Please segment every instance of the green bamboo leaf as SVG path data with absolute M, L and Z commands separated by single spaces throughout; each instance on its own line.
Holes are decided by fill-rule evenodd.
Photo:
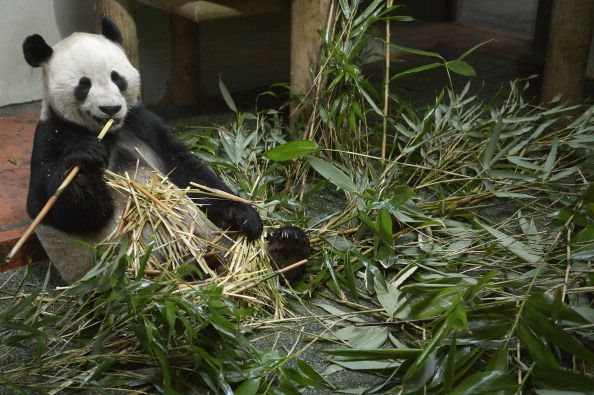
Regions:
M 234 394 L 237 395 L 256 395 L 260 386 L 261 379 L 262 378 L 259 377 L 255 378 L 249 379 L 243 382 L 238 388 L 234 390 Z
M 594 239 L 594 223 L 591 223 L 586 227 L 575 234 L 571 238 L 571 244 L 575 246 L 582 246 L 586 243 L 591 243 Z
M 377 348 L 379 349 L 330 349 L 324 350 L 324 353 L 339 357 L 342 359 L 350 361 L 367 360 L 378 360 L 393 359 L 398 360 L 402 359 L 406 360 L 418 357 L 422 351 L 421 349 L 388 349 L 390 348 L 383 349 Z
M 447 395 L 484 394 L 499 392 L 506 394 L 514 394 L 517 387 L 517 384 L 511 375 L 497 371 L 490 371 L 486 372 L 479 372 L 467 378 Z
M 378 326 L 348 326 L 334 332 L 334 335 L 340 339 L 347 342 L 352 347 L 357 349 L 378 348 L 382 346 L 386 342 L 388 335 L 387 328 Z
M 384 208 L 379 210 L 377 217 L 376 224 L 378 230 L 378 234 L 382 242 L 384 242 L 388 247 L 393 248 L 393 239 L 392 222 L 392 218 L 388 210 Z
M 463 306 L 459 302 L 454 308 L 448 317 L 448 322 L 451 328 L 458 330 L 465 330 L 468 325 L 468 321 L 466 313 Z
M 378 300 L 390 318 L 392 318 L 397 310 L 400 292 L 390 284 L 386 284 L 388 288 L 384 288 L 380 283 L 375 284 L 376 295 Z
M 237 113 L 237 108 L 235 104 L 229 91 L 223 81 L 221 77 L 221 75 L 219 75 L 219 80 L 218 85 L 224 100 L 227 105 L 233 112 Z
M 310 165 L 321 175 L 333 184 L 338 187 L 348 192 L 356 192 L 357 189 L 351 178 L 350 178 L 341 170 L 329 162 L 323 159 L 315 157 L 308 157 L 307 159 Z
M 487 371 L 497 371 L 503 373 L 508 371 L 508 347 L 501 347 L 494 352 L 485 369 Z
M 351 262 L 351 258 L 348 249 L 345 253 L 344 262 L 344 267 L 345 281 L 348 289 L 351 294 L 355 299 L 359 299 L 359 295 L 357 289 L 357 282 L 355 273 L 355 269 L 353 269 L 354 264 Z
M 554 305 L 554 299 L 543 292 L 539 292 L 531 295 L 527 301 L 526 306 L 531 309 L 537 311 L 546 316 L 552 316 L 554 307 L 557 312 L 555 317 L 565 321 L 572 322 L 584 325 L 590 324 L 591 322 L 585 318 L 573 308 L 565 304 L 560 304 L 558 307 Z
M 173 335 L 174 329 L 175 329 L 176 315 L 176 307 L 174 303 L 170 300 L 166 300 L 165 303 L 165 316 L 168 328 L 169 336 L 170 339 Z
M 430 378 L 434 374 L 435 362 L 435 355 L 438 348 L 442 345 L 442 341 L 450 330 L 449 326 L 445 322 L 435 331 L 431 340 L 425 347 L 404 375 L 403 380 L 404 385 L 414 391 L 415 390 L 421 388 Z
M 533 163 L 525 158 L 523 158 L 516 156 L 512 156 L 510 155 L 506 157 L 510 162 L 518 166 L 523 168 L 532 170 L 537 171 L 542 169 L 542 167 L 534 163 Z
M 456 334 L 454 331 L 451 341 L 447 355 L 445 363 L 444 371 L 443 376 L 443 381 L 446 392 L 451 391 L 455 378 L 457 354 L 457 343 Z
M 528 328 L 523 319 L 520 319 L 516 328 L 516 333 L 522 344 L 528 351 L 533 360 L 536 362 L 537 366 L 541 366 L 551 368 L 559 368 L 559 365 L 551 352 L 539 338 Z
M 534 263 L 538 262 L 541 258 L 537 252 L 523 243 L 517 240 L 511 236 L 480 222 L 481 221 L 475 220 L 475 221 L 480 227 L 484 229 L 497 239 L 497 242 L 504 248 L 505 248 L 520 258 L 529 263 Z
M 425 71 L 433 69 L 444 66 L 440 63 L 432 63 L 430 64 L 424 65 L 412 68 L 396 74 L 392 77 L 392 80 L 396 80 Z
M 496 41 L 493 39 L 491 39 L 480 43 L 476 45 L 464 52 L 461 56 L 456 59 L 458 60 L 462 60 L 466 58 L 467 56 L 471 54 L 479 48 L 491 42 Z
M 267 151 L 264 155 L 269 159 L 275 161 L 286 161 L 295 159 L 309 155 L 317 151 L 318 145 L 314 141 L 306 140 L 296 140 L 275 147 Z
M 313 385 L 317 387 L 332 387 L 329 382 L 314 369 L 308 364 L 304 361 L 300 359 L 297 359 L 297 365 L 300 371 L 304 376 L 309 378 L 314 383 Z
M 583 193 L 582 195 L 582 199 L 584 203 L 594 203 L 594 183 L 592 184 L 590 184 Z
M 332 363 L 351 370 L 367 370 L 378 371 L 386 369 L 393 369 L 401 365 L 401 361 L 363 361 L 340 361 L 332 360 Z
M 391 193 L 393 197 L 390 200 L 390 202 L 394 208 L 398 208 L 408 201 L 417 197 L 413 189 L 406 185 L 396 185 L 391 189 Z
M 594 394 L 594 378 L 591 376 L 588 377 L 565 370 L 540 367 L 536 367 L 532 374 L 535 385 L 539 388 L 546 389 L 555 389 L 565 391 L 574 391 L 581 394 Z
M 434 376 L 437 366 L 437 350 L 435 349 L 428 353 L 423 358 L 423 354 L 419 357 L 407 371 L 403 379 L 403 384 L 406 389 L 406 393 L 419 390 L 428 383 L 430 379 Z
M 503 124 L 501 120 L 502 119 L 498 119 L 496 124 L 492 131 L 488 144 L 483 153 L 482 157 L 483 167 L 485 170 L 490 168 L 493 163 L 492 162 L 493 154 L 498 143 L 501 132 L 503 128 Z
M 404 52 L 408 53 L 427 57 L 431 57 L 439 59 L 443 59 L 443 58 L 439 53 L 427 51 L 422 50 L 403 46 L 397 44 L 391 43 L 390 45 L 395 48 Z
M 472 77 L 476 76 L 476 72 L 473 67 L 469 65 L 466 61 L 460 60 L 454 60 L 446 63 L 447 69 L 457 74 L 467 77 Z
M 543 166 L 543 174 L 542 178 L 543 180 L 547 180 L 550 176 L 552 170 L 557 157 L 557 153 L 559 142 L 557 138 L 555 138 L 551 147 L 551 150 Z
M 526 306 L 524 310 L 524 317 L 528 325 L 534 332 L 543 337 L 560 348 L 590 363 L 594 363 L 594 353 L 577 340 L 575 337 L 569 334 L 547 317 L 537 311 Z

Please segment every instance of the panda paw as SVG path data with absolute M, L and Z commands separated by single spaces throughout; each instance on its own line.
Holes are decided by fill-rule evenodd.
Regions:
M 95 136 L 87 139 L 81 140 L 80 144 L 77 144 L 77 149 L 69 151 L 64 158 L 63 163 L 66 168 L 70 168 L 74 166 L 79 166 L 82 172 L 94 172 L 106 168 L 108 164 L 108 153 L 104 145 Z
M 309 258 L 311 250 L 309 239 L 307 235 L 302 229 L 291 226 L 286 226 L 275 231 L 268 235 L 267 239 L 268 243 L 268 252 L 272 260 L 271 262 L 278 271 L 296 263 Z M 305 265 L 301 265 L 294 268 L 283 273 L 283 277 L 290 283 L 295 281 L 302 277 L 306 270 Z
M 218 209 L 220 209 L 220 216 L 214 221 L 216 225 L 223 229 L 229 229 L 243 232 L 249 241 L 256 239 L 261 235 L 263 228 L 262 221 L 257 211 L 249 205 L 237 202 L 228 202 Z

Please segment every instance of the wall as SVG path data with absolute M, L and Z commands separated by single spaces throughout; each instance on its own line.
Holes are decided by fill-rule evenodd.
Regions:
M 457 8 L 458 12 L 457 19 L 461 21 L 477 22 L 481 23 L 490 24 L 523 35 L 527 38 L 531 39 L 533 35 L 536 18 L 536 13 L 538 5 L 538 0 L 458 0 Z
M 0 106 L 37 100 L 41 98 L 41 70 L 32 68 L 25 62 L 22 52 L 22 43 L 27 36 L 36 33 L 41 34 L 46 40 L 51 45 L 75 30 L 91 30 L 94 26 L 94 0 L 0 0 L 0 51 L 2 61 L 0 61 Z
M 231 92 L 247 91 L 280 82 L 288 82 L 289 76 L 290 34 L 290 14 L 288 9 L 280 13 L 225 19 L 200 24 L 198 37 L 200 66 L 197 90 L 203 96 L 216 96 L 220 94 L 218 87 L 218 78 L 220 74 Z M 22 52 L 22 42 L 29 34 L 40 33 L 51 46 L 74 31 L 95 32 L 95 0 L 0 0 L 0 87 L 0 106 L 38 100 L 42 97 L 41 70 L 31 68 L 24 60 Z M 143 87 L 143 99 L 146 104 L 159 104 L 166 91 L 171 69 L 170 58 L 170 22 L 168 14 L 136 2 L 135 9 L 138 33 L 141 71 Z

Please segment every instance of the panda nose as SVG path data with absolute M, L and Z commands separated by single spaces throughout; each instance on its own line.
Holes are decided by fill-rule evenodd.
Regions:
M 99 109 L 104 113 L 111 116 L 115 114 L 120 110 L 122 106 L 120 105 L 116 105 L 114 106 L 99 106 Z

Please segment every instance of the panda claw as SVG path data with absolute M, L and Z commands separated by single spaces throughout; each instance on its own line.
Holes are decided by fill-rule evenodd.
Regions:
M 263 225 L 260 216 L 254 208 L 246 204 L 234 202 L 231 202 L 223 211 L 222 218 L 218 221 L 217 225 L 224 229 L 228 229 L 242 232 L 248 240 L 252 241 L 260 237 L 263 229 Z

